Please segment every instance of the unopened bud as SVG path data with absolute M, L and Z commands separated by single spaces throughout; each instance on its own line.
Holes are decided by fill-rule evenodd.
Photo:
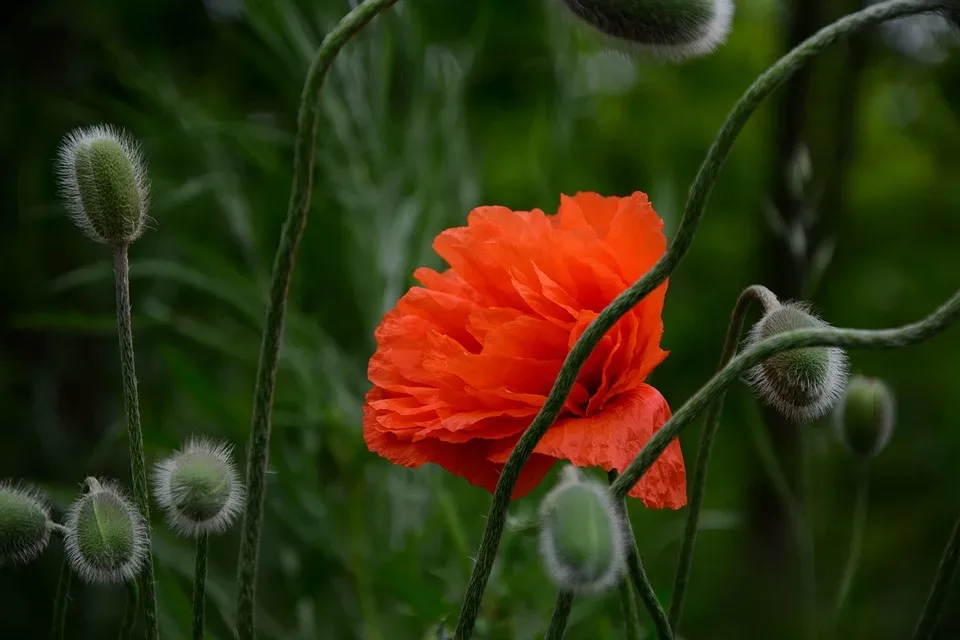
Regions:
M 72 568 L 86 583 L 118 583 L 129 582 L 138 576 L 144 562 L 149 534 L 140 513 L 116 482 L 87 478 L 87 492 L 70 507 L 66 515 L 64 540 L 68 559 Z
M 57 171 L 65 203 L 71 218 L 79 228 L 96 241 L 117 246 L 127 245 L 142 234 L 146 226 L 149 191 L 145 162 L 138 145 L 123 132 L 111 126 L 102 125 L 72 131 L 63 141 L 58 152 Z
M 842 349 L 830 347 L 807 347 L 782 352 L 768 358 L 750 370 L 746 378 L 759 398 L 790 419 L 800 422 L 812 421 L 823 416 L 834 407 L 842 394 L 847 378 L 847 357 Z M 786 303 L 767 312 L 751 330 L 748 342 L 752 345 L 778 334 L 798 330 L 830 326 L 810 313 L 806 305 L 795 303 Z
M 874 457 L 884 449 L 892 436 L 894 423 L 894 397 L 888 386 L 880 379 L 857 375 L 851 378 L 836 413 L 836 428 L 839 439 L 854 454 L 868 458 Z
M 540 549 L 542 559 L 550 577 L 561 589 L 576 592 L 595 593 L 603 591 L 614 585 L 624 569 L 626 550 L 625 532 L 621 516 L 606 486 L 582 477 L 575 467 L 566 467 L 562 480 L 543 500 L 540 511 L 541 522 Z
M 228 446 L 195 439 L 188 442 L 182 450 L 156 464 L 154 475 L 154 486 L 157 499 L 167 516 L 170 526 L 179 534 L 190 537 L 196 537 L 202 534 L 213 534 L 222 533 L 234 522 L 244 503 L 245 492 Z
M 564 5 L 577 16 L 603 34 L 648 50 L 661 57 L 675 60 L 704 54 L 714 51 L 724 40 L 729 31 L 735 10 L 733 0 L 563 0 Z
M 37 558 L 45 549 L 49 542 L 51 526 L 50 519 L 50 510 L 45 496 L 33 488 L 11 482 L 0 482 L 0 564 L 26 564 Z

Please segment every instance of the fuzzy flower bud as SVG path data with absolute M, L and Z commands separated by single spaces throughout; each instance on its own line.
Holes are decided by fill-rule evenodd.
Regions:
M 66 515 L 64 541 L 68 560 L 75 573 L 87 583 L 122 583 L 131 581 L 137 577 L 144 563 L 149 532 L 138 510 L 118 484 L 112 481 L 86 478 L 87 492 L 71 506 Z
M 888 386 L 879 379 L 862 376 L 853 376 L 847 387 L 842 401 L 838 406 L 836 414 L 836 427 L 838 438 L 854 454 L 868 458 L 875 457 L 884 449 L 892 436 L 894 423 L 894 397 Z
M 663 58 L 676 60 L 706 54 L 715 50 L 724 40 L 729 31 L 735 10 L 733 0 L 562 0 L 564 5 L 577 16 L 597 30 L 606 35 L 650 51 Z
M 169 524 L 177 533 L 189 537 L 222 533 L 233 523 L 243 506 L 245 493 L 229 446 L 196 439 L 189 441 L 184 448 L 155 465 L 154 486 L 157 499 L 167 516 Z
M 142 234 L 146 227 L 149 192 L 145 162 L 137 143 L 120 130 L 108 125 L 101 125 L 72 131 L 62 142 L 58 154 L 56 168 L 66 206 L 71 218 L 80 229 L 95 241 L 118 246 L 128 245 Z
M 26 564 L 37 558 L 47 547 L 50 537 L 50 511 L 45 496 L 35 489 L 10 482 L 0 482 L 0 565 L 8 564 Z
M 760 399 L 790 419 L 800 422 L 812 421 L 823 416 L 834 407 L 842 394 L 847 378 L 847 358 L 843 349 L 823 347 L 807 347 L 783 352 L 770 357 L 749 371 L 746 379 Z M 752 329 L 748 341 L 751 346 L 775 335 L 791 331 L 829 326 L 811 313 L 806 305 L 797 303 L 786 303 L 771 310 L 763 316 Z
M 595 481 L 583 478 L 574 466 L 565 467 L 560 483 L 543 499 L 540 510 L 541 525 L 540 540 L 541 557 L 552 580 L 562 589 L 575 592 L 596 593 L 603 591 L 615 584 L 625 567 L 626 545 L 624 529 L 620 514 L 606 486 Z

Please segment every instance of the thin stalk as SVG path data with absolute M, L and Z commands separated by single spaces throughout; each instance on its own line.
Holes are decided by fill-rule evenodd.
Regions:
M 72 583 L 72 571 L 70 567 L 66 551 L 64 551 L 59 576 L 57 589 L 54 604 L 52 633 L 51 634 L 52 640 L 64 640 L 65 636 L 66 620 L 66 616 Z
M 659 601 L 643 566 L 639 553 L 634 532 L 627 511 L 625 502 L 622 498 L 619 502 L 625 535 L 629 543 L 627 560 L 629 577 L 650 615 L 660 640 L 673 640 L 673 635 L 666 613 Z M 612 470 L 608 474 L 608 479 L 612 484 L 618 476 L 618 471 Z
M 566 591 L 559 591 L 544 640 L 561 640 L 564 636 L 571 611 L 574 597 L 572 592 Z
M 627 640 L 640 640 L 642 639 L 639 617 L 635 596 L 629 579 L 625 577 L 619 583 L 618 588 L 623 611 L 626 636 Z
M 147 529 L 151 531 L 147 478 L 143 447 L 143 440 L 140 419 L 133 341 L 129 287 L 129 271 L 128 246 L 115 246 L 114 258 L 116 285 L 116 306 L 123 387 L 128 433 L 131 470 L 134 498 Z M 159 640 L 159 630 L 153 559 L 150 535 L 145 537 L 146 558 L 140 578 L 142 582 L 144 594 L 144 607 L 147 639 Z
M 840 581 L 835 602 L 832 630 L 832 637 L 837 638 L 839 631 L 839 626 L 844 604 L 853 584 L 856 573 L 859 567 L 866 524 L 869 498 L 870 471 L 869 458 L 860 462 L 857 469 L 857 493 L 853 516 L 850 542 L 846 564 Z
M 201 533 L 196 542 L 195 571 L 193 593 L 193 640 L 204 640 L 205 592 L 208 558 L 208 533 Z
M 503 533 L 509 502 L 520 473 L 538 443 L 560 413 L 581 368 L 600 340 L 613 325 L 666 279 L 676 268 L 689 249 L 720 171 L 741 130 L 761 103 L 808 62 L 834 43 L 866 28 L 888 20 L 942 8 L 946 0 L 887 0 L 850 15 L 823 29 L 779 60 L 751 86 L 731 112 L 710 149 L 691 188 L 686 207 L 675 236 L 666 252 L 648 272 L 604 309 L 588 327 L 570 351 L 542 408 L 511 453 L 501 473 L 494 494 L 480 546 L 462 604 L 455 633 L 455 640 L 468 640 L 472 634 Z M 640 478 L 634 474 L 617 480 L 632 487 Z M 658 442 L 657 447 L 665 447 L 670 439 Z M 690 407 L 698 412 L 704 407 Z
M 129 640 L 133 638 L 138 609 L 139 594 L 136 582 L 132 581 L 125 584 L 126 590 L 127 598 L 119 636 L 120 640 Z
M 915 630 L 912 640 L 928 640 L 932 639 L 947 599 L 952 582 L 960 562 L 960 518 L 954 525 L 953 531 L 942 556 L 938 571 Z
M 268 303 L 258 362 L 247 456 L 246 483 L 247 493 L 238 563 L 237 633 L 239 640 L 255 640 L 255 590 L 260 537 L 264 505 L 271 425 L 271 416 L 289 287 L 297 253 L 308 215 L 312 196 L 317 134 L 320 117 L 319 94 L 326 74 L 342 46 L 372 20 L 377 14 L 393 5 L 398 0 L 365 0 L 348 13 L 323 40 L 307 72 L 299 107 L 293 164 L 294 168 L 290 199 L 273 265 Z
M 800 446 L 799 461 L 799 484 L 800 488 L 799 505 L 803 518 L 800 525 L 805 530 L 796 532 L 797 541 L 803 551 L 800 564 L 801 580 L 801 596 L 807 640 L 818 640 L 818 619 L 819 615 L 816 576 L 816 558 L 813 513 L 812 514 L 813 498 L 811 466 L 812 462 L 812 434 L 801 426 L 799 437 Z
M 701 437 L 695 471 L 690 487 L 689 505 L 675 577 L 669 617 L 669 624 L 673 632 L 678 632 L 692 565 L 693 556 L 705 492 L 711 452 L 720 422 L 725 394 L 722 390 L 709 406 L 705 425 Z M 763 286 L 755 285 L 745 289 L 739 296 L 732 313 L 718 369 L 722 370 L 736 353 L 747 313 L 754 301 L 761 304 L 765 314 L 781 305 L 775 295 Z

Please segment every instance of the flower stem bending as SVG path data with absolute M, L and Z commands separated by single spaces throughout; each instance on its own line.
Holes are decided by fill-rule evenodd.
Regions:
M 851 349 L 896 349 L 920 343 L 940 333 L 960 319 L 960 290 L 957 290 L 944 304 L 923 320 L 894 329 L 874 330 L 840 329 L 831 327 L 806 329 L 781 333 L 761 341 L 737 356 L 698 391 L 655 433 L 634 460 L 612 485 L 614 495 L 624 497 L 681 431 L 707 407 L 716 395 L 734 382 L 749 369 L 777 353 L 805 347 L 835 347 Z
M 65 636 L 66 620 L 66 616 L 72 583 L 72 573 L 66 551 L 64 551 L 64 556 L 61 565 L 54 605 L 52 633 L 51 634 L 52 640 L 64 640 Z
M 477 558 L 462 603 L 454 640 L 468 640 L 472 634 L 502 535 L 510 499 L 521 471 L 537 444 L 559 415 L 581 368 L 600 340 L 617 321 L 666 279 L 676 268 L 689 249 L 718 175 L 736 139 L 750 117 L 765 99 L 785 83 L 810 60 L 836 42 L 868 27 L 892 19 L 942 8 L 945 0 L 888 0 L 850 15 L 819 31 L 780 60 L 754 82 L 731 112 L 710 149 L 692 185 L 684 212 L 674 239 L 666 252 L 648 272 L 604 309 L 584 332 L 568 354 L 555 383 L 540 411 L 512 451 L 501 473 L 493 498 Z
M 669 623 L 673 633 L 678 631 L 691 569 L 694 549 L 698 531 L 712 447 L 719 427 L 725 394 L 722 390 L 709 406 L 705 425 L 701 437 L 695 471 L 690 488 L 690 499 L 676 572 L 670 610 Z M 765 313 L 779 306 L 779 302 L 774 294 L 765 287 L 754 285 L 744 290 L 739 297 L 732 313 L 718 369 L 722 370 L 735 355 L 740 339 L 746 315 L 752 303 L 757 302 L 762 305 Z
M 545 640 L 562 640 L 565 633 L 567 624 L 572 608 L 574 596 L 572 592 L 562 590 L 558 594 L 545 637 Z
M 342 46 L 372 20 L 377 14 L 393 5 L 398 0 L 365 0 L 344 17 L 324 39 L 315 56 L 307 73 L 299 107 L 294 156 L 294 172 L 288 208 L 273 266 L 268 304 L 257 369 L 246 470 L 247 501 L 244 514 L 238 564 L 237 633 L 240 640 L 254 640 L 254 619 L 255 587 L 261 526 L 263 517 L 266 472 L 268 463 L 272 408 L 288 292 L 296 256 L 305 226 L 311 202 L 320 106 L 318 98 L 324 77 Z
M 150 530 L 149 498 L 140 419 L 133 341 L 129 287 L 128 245 L 118 245 L 114 251 L 114 257 L 116 285 L 116 311 L 117 315 L 122 377 L 128 430 L 129 450 L 134 499 L 148 531 Z M 150 536 L 146 535 L 145 540 L 146 550 L 144 566 L 140 577 L 144 593 L 144 608 L 147 638 L 151 640 L 159 640 L 159 631 L 153 557 Z
M 673 635 L 668 620 L 667 615 L 659 601 L 646 573 L 641 560 L 634 533 L 628 515 L 625 501 L 621 499 L 619 503 L 623 520 L 624 532 L 629 545 L 627 559 L 629 577 L 652 619 L 660 640 L 673 640 Z M 617 479 L 619 473 L 615 470 L 611 470 L 608 474 L 608 479 L 611 484 Z
M 197 539 L 196 544 L 195 571 L 193 593 L 193 640 L 203 640 L 204 636 L 205 598 L 205 592 L 209 538 L 208 533 L 201 533 Z
M 950 539 L 943 553 L 936 577 L 931 589 L 923 611 L 919 619 L 912 640 L 929 640 L 935 637 L 934 633 L 947 600 L 952 582 L 960 562 L 960 519 L 958 519 L 954 526 Z
M 870 469 L 869 460 L 865 460 L 858 464 L 857 473 L 857 494 L 852 523 L 851 537 L 847 560 L 838 589 L 834 610 L 832 637 L 837 638 L 839 629 L 839 625 L 844 603 L 851 589 L 856 572 L 859 566 L 868 509 L 869 495 Z

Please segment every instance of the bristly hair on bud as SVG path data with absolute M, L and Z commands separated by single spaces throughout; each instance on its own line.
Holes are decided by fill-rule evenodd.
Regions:
M 5 480 L 0 482 L 0 566 L 7 564 L 27 564 L 42 554 L 49 542 L 52 525 L 50 521 L 50 510 L 46 496 L 33 487 L 20 483 Z
M 188 537 L 197 537 L 203 534 L 219 534 L 226 530 L 235 520 L 244 505 L 245 490 L 232 457 L 232 449 L 229 445 L 195 438 L 188 441 L 182 449 L 157 463 L 155 467 L 153 481 L 156 497 L 167 516 L 171 528 L 179 534 Z
M 148 530 L 139 512 L 119 484 L 113 481 L 93 478 L 86 478 L 87 493 L 73 503 L 66 514 L 64 540 L 68 562 L 84 582 L 96 584 L 125 583 L 136 578 L 143 566 L 146 554 Z
M 859 375 L 851 377 L 835 415 L 835 426 L 837 437 L 851 453 L 864 458 L 873 458 L 884 449 L 892 437 L 895 417 L 895 402 L 893 394 L 889 387 L 880 379 Z
M 146 228 L 148 222 L 149 188 L 145 159 L 138 143 L 122 130 L 111 125 L 98 125 L 92 127 L 76 129 L 64 138 L 58 151 L 56 170 L 62 195 L 71 220 L 86 234 L 95 241 L 116 246 L 125 246 L 137 239 Z
M 843 393 L 848 375 L 847 355 L 842 349 L 830 347 L 806 347 L 783 352 L 770 357 L 751 369 L 745 377 L 759 398 L 788 418 L 797 422 L 806 422 L 818 419 L 833 409 Z M 748 340 L 750 346 L 778 334 L 797 330 L 830 326 L 813 314 L 809 303 L 787 302 L 770 310 L 752 327 Z
M 729 33 L 735 11 L 734 0 L 562 0 L 563 4 L 574 14 L 597 31 L 620 42 L 648 51 L 662 59 L 678 61 L 687 58 L 704 55 L 716 50 Z
M 620 511 L 606 486 L 594 480 L 585 478 L 574 466 L 566 466 L 563 471 L 560 482 L 543 499 L 540 509 L 541 526 L 539 544 L 541 557 L 549 576 L 561 589 L 578 593 L 595 594 L 606 590 L 617 583 L 625 568 L 626 548 L 626 532 Z

